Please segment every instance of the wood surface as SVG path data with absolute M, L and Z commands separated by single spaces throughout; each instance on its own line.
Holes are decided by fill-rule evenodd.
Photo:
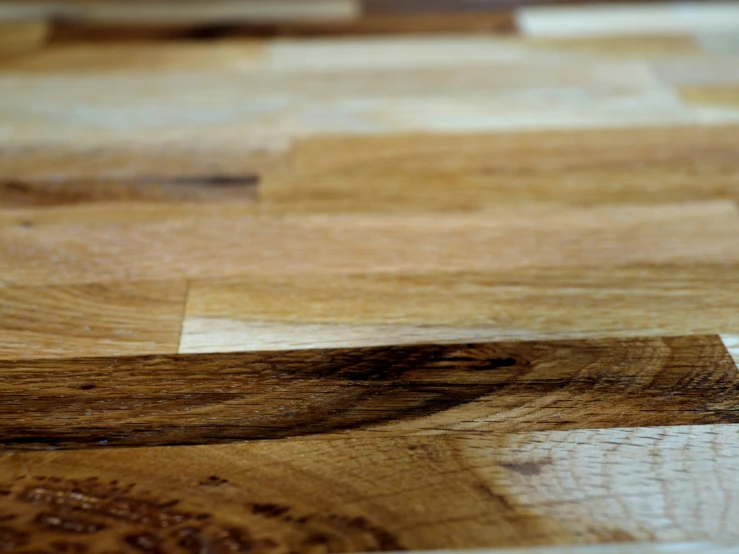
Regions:
M 241 444 L 137 449 L 103 449 L 57 452 L 15 453 L 2 457 L 6 544 L 42 550 L 59 541 L 69 551 L 91 543 L 101 549 L 176 552 L 367 551 L 436 548 L 440 543 L 453 548 L 612 542 L 736 541 L 738 426 L 709 425 L 497 434 L 493 432 L 436 436 L 359 437 L 297 441 L 256 441 Z
M 718 336 L 671 338 L 530 343 L 487 343 L 226 354 L 100 358 L 0 362 L 0 372 L 11 384 L 0 383 L 0 413 L 9 417 L 23 405 L 23 416 L 0 427 L 0 446 L 23 448 L 181 444 L 200 444 L 248 439 L 277 439 L 366 429 L 371 434 L 468 431 L 493 432 L 703 423 L 739 423 L 734 402 L 739 390 L 737 368 Z
M 584 2 L 401 0 L 238 0 L 177 3 L 92 0 L 83 2 L 0 2 L 0 552 L 24 554 L 311 554 L 419 551 L 519 554 L 739 553 L 739 101 L 739 3 L 728 2 L 596 4 Z

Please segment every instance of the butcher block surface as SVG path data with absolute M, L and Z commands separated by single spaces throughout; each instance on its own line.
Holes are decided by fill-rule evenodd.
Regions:
M 739 539 L 739 2 L 622 3 L 414 0 L 248 0 L 127 3 L 101 0 L 82 2 L 0 2 L 0 554 L 306 554 L 431 550 L 480 554 L 738 554 Z

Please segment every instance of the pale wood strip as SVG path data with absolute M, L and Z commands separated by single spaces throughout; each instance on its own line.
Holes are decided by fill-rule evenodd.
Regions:
M 108 356 L 143 354 L 172 353 L 177 351 L 186 297 L 186 284 L 181 282 L 143 283 L 132 282 L 101 285 L 31 287 L 0 287 L 0 359 L 57 358 L 80 356 Z
M 659 60 L 652 62 L 653 72 L 660 81 L 667 86 L 714 86 L 719 85 L 730 86 L 739 84 L 739 70 L 736 63 L 736 54 L 718 55 L 680 58 L 665 60 Z M 736 27 L 739 29 L 739 22 Z
M 735 32 L 712 32 L 707 33 L 699 33 L 696 38 L 697 41 L 706 52 L 720 55 L 735 54 L 739 53 L 739 35 Z
M 314 323 L 286 323 L 245 319 L 188 316 L 185 320 L 181 337 L 179 353 L 237 352 L 242 351 L 271 351 L 293 349 L 376 346 L 401 344 L 449 343 L 453 342 L 528 339 L 538 338 L 536 333 L 436 325 L 377 325 Z
M 562 338 L 620 337 L 690 333 L 718 333 L 733 327 L 739 307 L 739 271 L 716 266 L 683 268 L 667 265 L 662 267 L 648 266 L 600 269 L 585 267 L 513 270 L 506 272 L 339 276 L 248 278 L 194 282 L 190 290 L 180 352 L 206 352 L 348 346 L 359 346 L 475 340 L 540 340 Z
M 119 280 L 158 280 L 240 275 L 321 275 L 365 272 L 502 271 L 531 268 L 620 267 L 648 265 L 689 266 L 739 263 L 739 219 L 732 201 L 643 207 L 604 207 L 562 210 L 501 210 L 472 215 L 440 214 L 399 218 L 392 216 L 328 216 L 271 218 L 247 217 L 200 218 L 196 220 L 178 219 L 135 224 L 101 223 L 0 228 L 0 283 L 62 284 Z
M 340 440 L 262 441 L 232 445 L 9 454 L 0 457 L 0 484 L 10 493 L 0 497 L 0 506 L 17 517 L 4 523 L 6 536 L 17 539 L 19 545 L 41 549 L 53 541 L 117 548 L 139 539 L 155 542 L 164 551 L 174 551 L 182 536 L 218 551 L 266 550 L 306 550 L 317 543 L 333 552 L 550 546 L 551 550 L 533 549 L 534 553 L 582 552 L 588 554 L 712 552 L 710 544 L 721 554 L 737 552 L 736 514 L 739 509 L 739 425 L 712 425 L 533 433 L 506 436 L 495 432 L 440 437 L 344 438 Z M 84 526 L 86 533 L 69 534 L 63 524 Z M 683 541 L 708 541 L 704 546 Z M 570 547 L 589 544 L 580 551 Z M 532 550 L 507 550 L 507 554 Z
M 735 362 L 739 365 L 739 335 L 727 334 L 722 334 L 721 337 L 727 349 Z
M 734 2 L 714 1 L 681 3 L 659 2 L 642 4 L 628 3 L 618 3 L 570 6 L 538 6 L 524 7 L 518 11 L 519 26 L 523 33 L 529 36 L 593 36 L 617 34 L 670 33 L 695 32 L 711 32 L 735 30 L 739 29 L 739 8 Z

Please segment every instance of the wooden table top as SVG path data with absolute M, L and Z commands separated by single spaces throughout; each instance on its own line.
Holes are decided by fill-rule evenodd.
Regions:
M 554 6 L 552 2 L 314 1 L 217 1 L 172 8 L 159 3 L 84 2 L 0 2 L 0 551 L 33 554 L 201 553 L 312 554 L 376 551 L 484 549 L 518 554 L 738 553 L 739 540 L 739 2 Z

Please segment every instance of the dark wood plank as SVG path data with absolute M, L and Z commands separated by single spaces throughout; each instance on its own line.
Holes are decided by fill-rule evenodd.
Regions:
M 736 366 L 718 336 L 666 338 L 464 344 L 242 353 L 0 362 L 0 437 L 5 448 L 66 448 L 108 446 L 216 443 L 247 439 L 277 439 L 365 429 L 387 433 L 494 428 L 497 432 L 739 422 L 734 400 L 739 384 Z
M 52 28 L 50 41 L 57 44 L 62 43 L 122 41 L 195 40 L 210 40 L 232 38 L 289 36 L 332 36 L 410 33 L 478 32 L 510 33 L 517 30 L 514 13 L 504 11 L 493 11 L 484 13 L 467 12 L 449 13 L 420 13 L 409 17 L 405 14 L 382 13 L 368 14 L 355 20 L 343 21 L 318 21 L 259 23 L 211 23 L 180 25 L 93 23 L 78 21 L 57 22 Z

